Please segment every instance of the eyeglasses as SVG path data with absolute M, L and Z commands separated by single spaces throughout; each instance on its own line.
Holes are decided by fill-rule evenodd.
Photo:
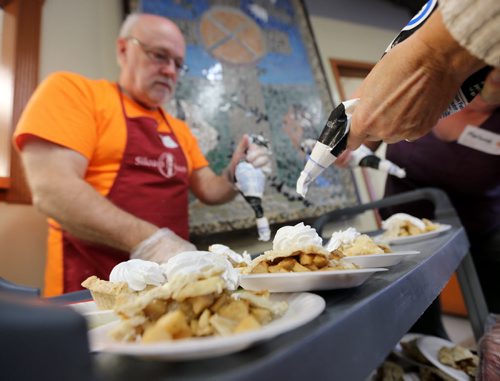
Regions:
M 135 37 L 129 37 L 126 39 L 139 46 L 149 59 L 152 62 L 159 65 L 169 65 L 172 59 L 176 69 L 177 74 L 181 76 L 185 74 L 188 70 L 188 66 L 184 63 L 182 59 L 173 57 L 170 52 L 164 49 L 160 48 L 155 48 L 143 43 Z

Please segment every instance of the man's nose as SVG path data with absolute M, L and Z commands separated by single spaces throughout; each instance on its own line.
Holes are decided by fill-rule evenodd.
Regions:
M 177 77 L 177 69 L 174 58 L 173 60 L 171 57 L 168 61 L 162 63 L 161 68 L 161 73 L 170 77 L 175 78 Z

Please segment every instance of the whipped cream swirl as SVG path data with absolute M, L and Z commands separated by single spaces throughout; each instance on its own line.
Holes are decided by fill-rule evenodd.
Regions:
M 169 282 L 173 281 L 174 278 L 181 277 L 192 279 L 198 279 L 207 278 L 212 276 L 219 275 L 223 278 L 228 290 L 237 290 L 239 283 L 239 274 L 226 257 L 225 255 L 204 251 L 189 251 L 180 253 L 169 259 L 169 261 L 161 266 Z
M 220 244 L 213 244 L 208 247 L 208 251 L 213 253 L 222 255 L 227 257 L 228 260 L 234 265 L 238 265 L 244 263 L 248 265 L 251 263 L 251 257 L 246 251 L 241 254 L 234 251 L 227 246 Z
M 124 282 L 127 283 L 129 288 L 135 291 L 142 291 L 149 285 L 158 286 L 164 284 L 166 280 L 161 268 L 160 265 L 155 262 L 147 261 L 139 259 L 132 259 L 118 264 L 111 270 L 109 280 L 114 283 Z
M 425 230 L 425 223 L 420 219 L 405 213 L 397 213 L 382 222 L 382 229 L 389 230 L 398 229 L 400 225 L 404 222 L 408 222 L 414 225 L 421 230 Z
M 301 222 L 293 226 L 284 226 L 277 231 L 273 241 L 273 251 L 281 252 L 290 251 L 288 252 L 296 251 L 313 247 L 322 247 L 322 239 L 312 227 Z
M 345 230 L 333 232 L 331 237 L 329 241 L 326 246 L 326 250 L 331 252 L 338 249 L 344 245 L 349 245 L 353 243 L 360 234 L 355 228 L 351 227 Z

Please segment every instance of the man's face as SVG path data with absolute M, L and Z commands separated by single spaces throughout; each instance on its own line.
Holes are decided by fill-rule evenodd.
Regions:
M 157 107 L 170 99 L 174 92 L 178 77 L 184 64 L 185 48 L 184 38 L 176 26 L 169 21 L 159 16 L 147 16 L 138 21 L 128 38 L 118 39 L 118 57 L 121 68 L 120 79 L 120 84 L 127 93 L 137 101 L 148 107 Z

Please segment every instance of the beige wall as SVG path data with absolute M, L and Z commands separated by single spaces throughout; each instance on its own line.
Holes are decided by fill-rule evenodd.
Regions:
M 368 62 L 377 62 L 386 48 L 398 32 L 390 30 L 350 23 L 338 20 L 312 16 L 311 23 L 318 47 L 323 65 L 325 69 L 328 81 L 333 90 L 335 102 L 339 102 L 339 98 L 338 94 L 330 67 L 329 59 L 334 58 L 348 60 Z
M 58 70 L 76 71 L 94 78 L 101 77 L 116 79 L 118 72 L 114 56 L 114 41 L 118 31 L 121 18 L 120 0 L 45 0 L 43 11 L 40 78 L 42 79 L 52 72 Z M 0 202 L 0 276 L 27 285 L 42 286 L 45 249 L 46 224 L 43 217 L 30 206 L 8 205 Z M 329 57 L 366 61 L 377 61 L 388 42 L 394 37 L 394 32 L 337 21 L 313 17 L 312 23 L 329 82 L 336 94 L 328 64 Z M 248 250 L 253 253 L 266 249 L 269 245 L 256 245 L 254 241 L 241 236 L 224 237 L 225 242 L 238 250 Z M 332 228 L 344 228 L 349 223 L 344 222 L 342 226 Z
M 104 78 L 116 80 L 118 75 L 118 68 L 115 57 L 115 41 L 118 34 L 120 24 L 122 19 L 121 0 L 46 0 L 43 7 L 40 71 L 40 78 L 46 77 L 49 73 L 60 70 L 74 71 L 93 78 Z

